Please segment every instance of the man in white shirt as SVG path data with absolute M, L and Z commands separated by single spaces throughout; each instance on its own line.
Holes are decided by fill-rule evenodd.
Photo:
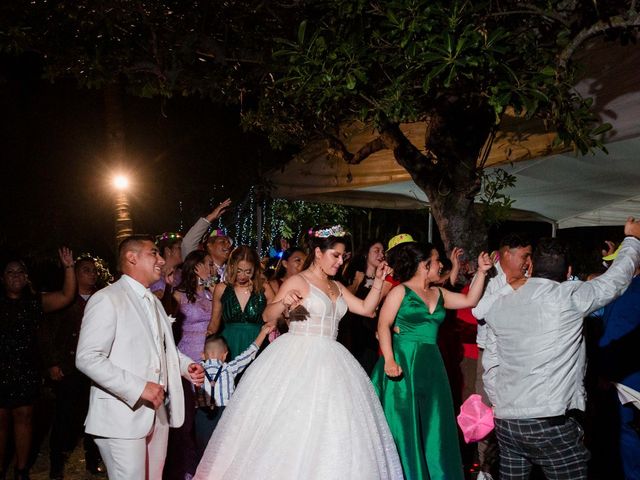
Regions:
M 494 407 L 496 430 L 500 448 L 500 478 L 507 480 L 528 478 L 533 464 L 540 465 L 548 479 L 586 479 L 589 454 L 582 442 L 582 428 L 568 413 L 573 410 L 585 410 L 584 388 L 585 352 L 582 330 L 583 317 L 605 305 L 625 291 L 640 261 L 640 224 L 630 219 L 625 226 L 625 239 L 617 259 L 605 274 L 589 282 L 565 281 L 571 273 L 565 249 L 554 239 L 544 240 L 539 243 L 532 258 L 533 278 L 511 284 L 515 291 L 495 298 L 486 315 L 487 335 L 483 360 L 485 389 Z
M 485 391 L 482 379 L 482 358 L 486 340 L 486 331 L 485 316 L 496 297 L 513 291 L 511 284 L 522 282 L 530 272 L 532 248 L 531 240 L 526 236 L 515 233 L 511 233 L 502 238 L 495 262 L 495 274 L 489 281 L 482 297 L 477 306 L 472 309 L 472 313 L 478 320 L 477 336 L 476 341 L 478 348 L 477 372 L 475 389 L 482 397 L 484 403 L 491 404 Z M 479 467 L 486 479 L 492 478 L 488 474 L 496 471 L 498 460 L 497 443 L 494 433 L 478 443 L 478 455 Z

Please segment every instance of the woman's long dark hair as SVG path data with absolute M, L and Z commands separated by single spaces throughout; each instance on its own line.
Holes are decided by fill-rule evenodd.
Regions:
M 432 244 L 428 243 L 407 242 L 396 246 L 390 250 L 391 255 L 387 254 L 387 260 L 393 271 L 397 281 L 404 282 L 412 278 L 416 273 L 419 264 L 424 261 L 428 261 L 434 248 Z
M 356 272 L 360 271 L 366 275 L 368 254 L 372 246 L 378 243 L 381 244 L 384 251 L 384 244 L 381 240 L 376 238 L 368 241 L 358 249 L 357 253 L 352 258 L 346 271 L 344 279 L 349 284 L 353 283 Z
M 346 248 L 347 244 L 345 237 L 327 236 L 329 237 L 315 237 L 311 236 L 308 241 L 309 245 L 309 253 L 301 270 L 307 270 L 312 264 L 315 258 L 315 249 L 318 248 L 324 253 L 327 250 L 331 249 L 338 244 L 343 244 Z
M 306 255 L 306 253 L 304 249 L 300 247 L 294 246 L 284 251 L 279 263 L 275 276 L 276 280 L 284 277 L 286 273 L 286 270 L 282 262 L 284 261 L 288 261 L 291 256 L 296 253 L 300 252 Z
M 187 298 L 190 303 L 195 303 L 198 284 L 199 279 L 195 271 L 195 267 L 200 263 L 204 263 L 207 252 L 200 250 L 196 250 L 187 255 L 182 265 L 181 272 L 182 275 L 180 283 L 176 289 L 177 290 L 186 294 Z

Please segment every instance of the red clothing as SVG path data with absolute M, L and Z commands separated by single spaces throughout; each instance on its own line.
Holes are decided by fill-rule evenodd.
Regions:
M 475 338 L 477 330 L 477 320 L 473 315 L 470 307 L 465 309 L 460 309 L 456 311 L 456 317 L 462 324 L 460 325 L 462 332 L 464 355 L 465 358 L 478 359 L 478 348 L 475 342 Z M 460 293 L 467 294 L 469 290 L 469 285 L 466 285 Z

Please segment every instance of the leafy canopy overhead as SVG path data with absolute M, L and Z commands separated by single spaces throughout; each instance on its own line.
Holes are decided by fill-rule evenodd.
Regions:
M 274 55 L 279 60 L 277 81 L 266 86 L 260 115 L 249 119 L 268 129 L 277 142 L 303 141 L 313 135 L 330 133 L 337 136 L 341 127 L 354 118 L 383 130 L 387 124 L 425 120 L 454 101 L 486 106 L 492 111 L 497 125 L 508 106 L 526 118 L 538 117 L 558 133 L 558 143 L 574 144 L 582 153 L 601 145 L 599 136 L 610 127 L 599 125 L 590 111 L 591 100 L 582 98 L 573 90 L 579 71 L 571 59 L 576 47 L 589 36 L 607 30 L 611 36 L 631 38 L 626 27 L 640 24 L 631 2 L 553 1 L 526 2 L 403 0 L 367 1 L 327 0 L 322 2 L 310 2 L 306 9 L 307 18 L 300 23 L 295 38 L 281 39 Z M 276 117 L 280 123 L 264 121 Z M 583 34 L 591 27 L 590 35 Z

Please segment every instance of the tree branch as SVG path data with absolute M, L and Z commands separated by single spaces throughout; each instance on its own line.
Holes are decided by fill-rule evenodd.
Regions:
M 561 24 L 566 27 L 570 27 L 570 22 L 568 21 L 560 15 L 552 12 L 549 12 L 534 6 L 522 6 L 523 10 L 516 10 L 501 12 L 497 12 L 490 15 L 491 16 L 523 15 L 529 15 L 533 14 L 541 16 L 557 22 Z
M 603 33 L 609 30 L 619 28 L 640 27 L 640 14 L 632 10 L 627 17 L 618 16 L 612 17 L 606 21 L 599 21 L 578 33 L 570 43 L 560 54 L 558 58 L 558 64 L 560 69 L 566 69 L 567 63 L 581 44 L 592 37 Z
M 371 155 L 387 147 L 381 136 L 379 136 L 368 142 L 354 154 L 348 151 L 343 142 L 333 135 L 325 134 L 329 143 L 328 150 L 329 154 L 342 160 L 351 165 L 355 165 L 359 164 Z

